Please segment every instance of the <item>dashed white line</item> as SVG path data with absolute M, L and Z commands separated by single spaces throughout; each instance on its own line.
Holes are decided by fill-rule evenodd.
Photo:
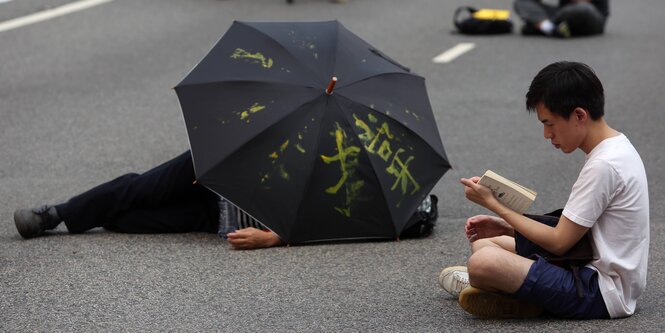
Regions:
M 433 63 L 446 63 L 450 62 L 456 58 L 469 51 L 475 47 L 475 43 L 459 43 L 459 44 L 448 50 L 444 52 L 432 59 Z
M 0 32 L 6 31 L 54 18 L 99 5 L 109 2 L 114 0 L 84 0 L 71 3 L 65 5 L 29 15 L 6 21 L 0 23 Z

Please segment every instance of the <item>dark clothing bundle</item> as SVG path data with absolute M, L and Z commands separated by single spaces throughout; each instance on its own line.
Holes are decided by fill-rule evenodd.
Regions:
M 195 177 L 190 151 L 187 152 L 142 174 L 130 173 L 100 185 L 72 198 L 66 203 L 56 206 L 56 209 L 71 233 L 79 233 L 97 227 L 103 227 L 113 231 L 131 233 L 164 233 L 205 232 L 216 233 L 218 228 L 219 210 L 218 206 L 219 196 L 200 185 L 194 183 Z
M 583 36 L 601 34 L 604 32 L 606 21 L 609 14 L 609 0 L 595 0 L 590 2 L 560 1 L 558 6 L 554 6 L 546 4 L 539 0 L 515 0 L 514 5 L 516 13 L 524 20 L 526 25 L 536 26 L 541 22 L 545 20 L 551 20 L 555 25 L 564 22 L 568 24 L 572 36 Z
M 603 14 L 605 17 L 609 16 L 609 0 L 593 0 L 589 2 L 593 5 L 593 6 L 597 8 L 599 12 Z M 568 0 L 561 0 L 559 4 L 560 8 L 564 7 L 568 5 L 576 3 L 576 1 Z

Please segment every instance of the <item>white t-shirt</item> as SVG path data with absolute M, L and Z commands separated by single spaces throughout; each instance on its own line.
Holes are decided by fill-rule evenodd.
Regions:
M 621 134 L 601 141 L 586 157 L 586 161 L 575 184 L 563 212 L 566 217 L 577 224 L 590 228 L 594 254 L 598 259 L 586 266 L 599 272 L 599 286 L 609 314 L 613 318 L 629 316 L 634 313 L 637 299 L 645 288 L 646 284 L 649 244 L 649 205 L 647 179 L 643 163 L 639 155 L 625 135 Z

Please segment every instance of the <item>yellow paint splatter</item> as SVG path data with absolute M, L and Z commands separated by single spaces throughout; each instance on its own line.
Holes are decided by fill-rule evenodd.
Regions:
M 416 120 L 420 121 L 421 118 L 414 112 L 409 110 L 410 109 L 405 109 L 405 113 L 412 115 Z
M 275 163 L 280 156 L 281 155 L 276 152 L 278 151 L 273 151 L 272 153 L 268 155 L 272 160 L 272 164 L 276 164 Z M 282 153 L 283 153 L 288 146 L 289 144 L 289 140 L 287 140 L 281 144 L 279 148 L 279 152 Z
M 287 140 L 281 144 L 280 147 L 280 152 L 282 152 L 287 148 L 289 144 L 289 140 Z
M 290 179 L 290 175 L 288 173 L 285 169 L 284 165 L 282 164 L 280 164 L 279 169 L 279 173 L 281 178 L 285 179 L 283 180 L 288 180 Z
M 267 108 L 265 107 L 267 106 L 261 105 L 259 103 L 255 103 L 247 109 L 240 112 L 239 115 L 240 116 L 240 120 L 244 120 L 249 123 L 249 118 L 251 114 L 254 114 Z
M 272 58 L 267 57 L 259 52 L 252 53 L 245 50 L 241 48 L 236 48 L 230 57 L 233 59 L 241 60 L 246 60 L 250 61 L 254 63 L 258 63 L 264 68 L 271 68 L 273 64 Z

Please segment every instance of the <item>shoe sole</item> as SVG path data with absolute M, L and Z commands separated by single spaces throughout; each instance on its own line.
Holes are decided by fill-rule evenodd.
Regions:
M 465 289 L 460 293 L 459 300 L 460 306 L 467 312 L 478 317 L 499 318 L 535 318 L 543 313 L 542 307 L 535 305 L 513 298 L 495 293 L 489 292 L 474 287 L 470 287 Z

